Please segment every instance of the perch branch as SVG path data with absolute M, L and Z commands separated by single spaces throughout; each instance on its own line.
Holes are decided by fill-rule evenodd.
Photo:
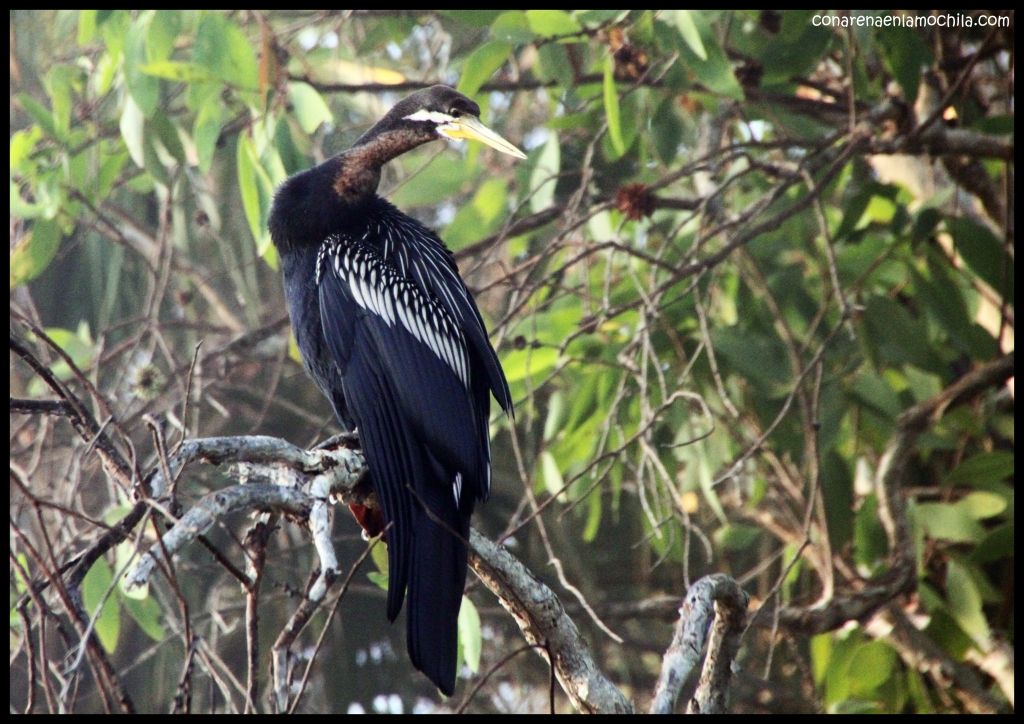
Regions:
M 550 658 L 558 681 L 578 711 L 589 713 L 633 713 L 633 706 L 599 669 L 577 627 L 567 615 L 557 596 L 502 546 L 485 538 L 475 530 L 470 531 L 470 564 L 475 574 L 498 597 L 501 604 L 514 618 L 528 643 L 535 645 L 543 657 Z

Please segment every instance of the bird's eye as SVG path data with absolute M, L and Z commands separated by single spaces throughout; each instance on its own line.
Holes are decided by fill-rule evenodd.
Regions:
M 449 109 L 448 114 L 453 117 L 456 118 L 460 117 L 462 115 L 461 111 L 454 107 L 453 107 Z

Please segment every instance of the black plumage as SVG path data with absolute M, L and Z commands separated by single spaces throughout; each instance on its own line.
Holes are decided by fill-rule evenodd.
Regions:
M 411 662 L 449 696 L 454 690 L 458 613 L 465 581 L 469 522 L 476 500 L 486 500 L 490 488 L 489 412 L 492 393 L 506 414 L 513 410 L 508 386 L 474 300 L 460 277 L 451 253 L 434 233 L 375 194 L 382 164 L 406 151 L 440 137 L 477 139 L 513 156 L 523 154 L 478 122 L 478 105 L 449 87 L 435 86 L 406 97 L 347 151 L 287 180 L 277 191 L 270 218 L 270 231 L 281 258 L 288 309 L 303 362 L 345 427 L 358 430 L 375 492 L 390 528 L 387 534 L 389 566 L 388 619 L 396 619 L 408 589 L 407 642 Z

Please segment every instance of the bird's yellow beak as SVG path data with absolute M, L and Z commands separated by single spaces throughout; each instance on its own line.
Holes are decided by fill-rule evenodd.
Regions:
M 459 140 L 466 139 L 479 141 L 503 153 L 522 159 L 527 159 L 526 155 L 511 143 L 487 127 L 478 119 L 472 116 L 464 115 L 442 125 L 437 128 L 438 133 L 447 138 Z

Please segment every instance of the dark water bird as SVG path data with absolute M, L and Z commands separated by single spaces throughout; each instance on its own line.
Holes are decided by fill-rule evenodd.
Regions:
M 435 85 L 402 99 L 348 150 L 311 169 L 292 176 L 277 191 L 268 224 L 280 256 L 291 323 L 304 364 L 347 430 L 356 429 L 369 467 L 371 482 L 387 523 L 389 574 L 387 617 L 394 622 L 408 591 L 407 644 L 411 662 L 448 696 L 454 692 L 458 619 L 466 575 L 469 522 L 476 501 L 486 501 L 490 486 L 489 414 L 491 394 L 508 415 L 513 411 L 508 385 L 477 307 L 457 269 L 452 254 L 436 234 L 376 194 L 382 165 L 415 147 L 440 138 L 478 140 L 505 154 L 525 159 L 524 153 L 479 122 L 479 105 L 448 86 Z

